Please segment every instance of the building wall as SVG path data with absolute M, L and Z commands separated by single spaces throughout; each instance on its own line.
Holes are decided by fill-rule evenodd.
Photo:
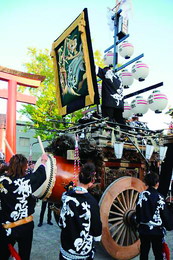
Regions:
M 16 134 L 16 149 L 17 153 L 21 153 L 21 154 L 25 155 L 28 160 L 32 159 L 32 161 L 37 161 L 37 159 L 41 156 L 42 152 L 37 138 L 34 138 L 35 134 L 35 130 L 33 129 L 28 130 L 26 131 L 24 126 L 25 122 L 17 121 Z M 48 144 L 48 142 L 43 142 L 43 146 L 46 147 Z M 30 153 L 31 155 L 32 158 L 30 158 Z
M 33 137 L 35 136 L 35 131 L 36 130 L 32 129 L 26 131 L 26 127 L 25 126 L 26 122 L 18 120 L 17 122 L 16 129 L 16 152 L 25 155 L 28 160 L 32 159 L 32 161 L 37 161 L 40 156 L 41 156 L 42 152 L 37 138 Z M 6 115 L 4 114 L 0 114 L 0 148 L 5 154 L 5 144 L 4 140 L 6 135 Z M 46 147 L 48 144 L 48 142 L 43 142 L 43 146 Z M 30 158 L 30 153 L 32 156 L 32 158 Z

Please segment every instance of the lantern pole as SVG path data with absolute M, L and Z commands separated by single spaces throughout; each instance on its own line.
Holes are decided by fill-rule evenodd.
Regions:
M 117 46 L 117 37 L 118 31 L 119 21 L 120 13 L 122 12 L 121 8 L 116 14 L 115 12 L 114 19 L 114 53 L 113 64 L 113 68 L 115 72 L 117 66 L 118 60 L 117 49 L 116 44 Z
M 121 66 L 120 67 L 115 69 L 115 72 L 117 72 L 121 70 L 131 64 L 143 57 L 144 57 L 144 54 L 142 54 L 140 55 L 135 58 L 131 60 L 125 64 Z
M 142 54 L 138 56 L 130 61 L 121 66 L 122 67 L 117 68 L 118 60 L 117 45 L 119 44 L 129 37 L 129 34 L 127 34 L 122 37 L 118 40 L 117 41 L 117 36 L 119 32 L 120 22 L 119 22 L 121 15 L 122 9 L 119 9 L 117 12 L 116 10 L 114 16 L 112 16 L 112 20 L 114 20 L 114 44 L 107 48 L 104 52 L 105 53 L 114 48 L 113 66 L 113 67 L 114 72 L 117 72 L 121 70 L 131 64 L 143 57 L 144 57 L 144 54 Z M 118 2 L 115 8 L 119 6 Z
M 127 34 L 127 35 L 123 37 L 123 38 L 116 42 L 116 45 L 120 44 L 120 43 L 129 37 L 129 34 Z M 114 45 L 111 45 L 111 46 L 107 48 L 104 52 L 105 53 L 114 48 Z

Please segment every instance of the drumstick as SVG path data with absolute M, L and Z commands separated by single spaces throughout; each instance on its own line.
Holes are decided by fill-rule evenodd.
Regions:
M 40 136 L 37 136 L 41 149 L 43 154 L 45 153 L 45 151 L 41 140 Z
M 12 149 L 9 144 L 7 140 L 6 139 L 5 137 L 4 140 L 4 141 L 8 149 L 12 156 L 14 155 L 14 151 L 13 153 Z

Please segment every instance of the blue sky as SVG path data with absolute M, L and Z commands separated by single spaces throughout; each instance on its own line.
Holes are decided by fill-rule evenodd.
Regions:
M 98 49 L 103 53 L 105 49 L 113 44 L 113 34 L 108 28 L 106 15 L 107 13 L 107 7 L 113 8 L 115 5 L 115 0 L 108 0 L 104 1 L 96 0 L 66 0 L 62 1 L 52 0 L 30 0 L 26 1 L 20 0 L 8 0 L 0 2 L 0 22 L 1 26 L 0 45 L 0 65 L 10 68 L 24 71 L 22 64 L 27 61 L 27 47 L 33 47 L 40 49 L 50 49 L 53 42 L 69 25 L 80 13 L 84 8 L 88 8 L 89 19 L 91 35 L 94 50 Z M 173 35 L 172 31 L 173 25 L 173 20 L 172 16 L 173 4 L 173 0 L 132 0 L 132 11 L 130 12 L 129 27 L 129 32 L 130 36 L 127 40 L 134 45 L 134 53 L 133 58 L 144 52 L 143 62 L 147 63 L 150 69 L 149 75 L 145 81 L 140 83 L 135 80 L 128 93 L 164 81 L 164 86 L 159 90 L 169 97 L 168 107 L 173 107 L 172 82 L 172 49 Z M 170 122 L 170 117 L 164 115 L 167 109 L 161 115 L 157 115 L 152 112 L 148 112 L 141 120 L 149 122 L 149 126 L 153 129 L 165 128 L 168 126 L 163 122 Z M 5 100 L 0 99 L 0 113 L 6 110 Z M 150 91 L 143 95 L 146 99 L 149 95 Z M 153 124 L 153 116 L 158 123 Z M 3 86 L 2 82 L 0 82 L 0 86 Z

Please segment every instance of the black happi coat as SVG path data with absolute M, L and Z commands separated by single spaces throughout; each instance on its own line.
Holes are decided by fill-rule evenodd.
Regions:
M 100 220 L 100 216 L 99 209 L 97 202 L 93 196 L 87 192 L 82 194 L 76 193 L 74 191 L 69 193 L 65 192 L 62 197 L 62 202 L 63 204 L 60 215 L 59 225 L 62 230 L 61 235 L 61 248 L 60 250 L 63 256 L 69 259 L 84 259 L 91 255 L 93 250 L 93 241 L 100 241 L 101 237 L 102 229 L 102 225 Z
M 99 68 L 98 74 L 98 77 L 102 79 L 102 106 L 109 107 L 117 108 L 123 110 L 124 110 L 123 93 L 123 88 L 120 80 L 119 79 L 111 69 L 103 68 L 105 69 Z
M 6 175 L 0 175 L 0 191 L 1 211 L 0 209 L 1 221 L 3 223 L 14 222 L 18 220 L 22 219 L 31 215 L 34 213 L 35 203 L 35 198 L 31 194 L 38 189 L 42 185 L 46 178 L 45 166 L 41 165 L 37 169 L 34 173 L 18 178 L 13 178 Z M 19 226 L 12 229 L 6 229 L 8 235 L 10 235 L 12 231 L 16 231 L 24 226 L 28 225 L 30 223 L 23 225 Z
M 164 198 L 155 188 L 151 187 L 146 190 L 140 193 L 139 196 L 137 203 L 136 210 L 136 220 L 138 224 L 139 222 L 139 234 L 144 235 L 163 235 L 164 233 L 164 227 L 171 221 L 173 224 L 173 219 L 170 219 L 170 213 L 164 200 Z

